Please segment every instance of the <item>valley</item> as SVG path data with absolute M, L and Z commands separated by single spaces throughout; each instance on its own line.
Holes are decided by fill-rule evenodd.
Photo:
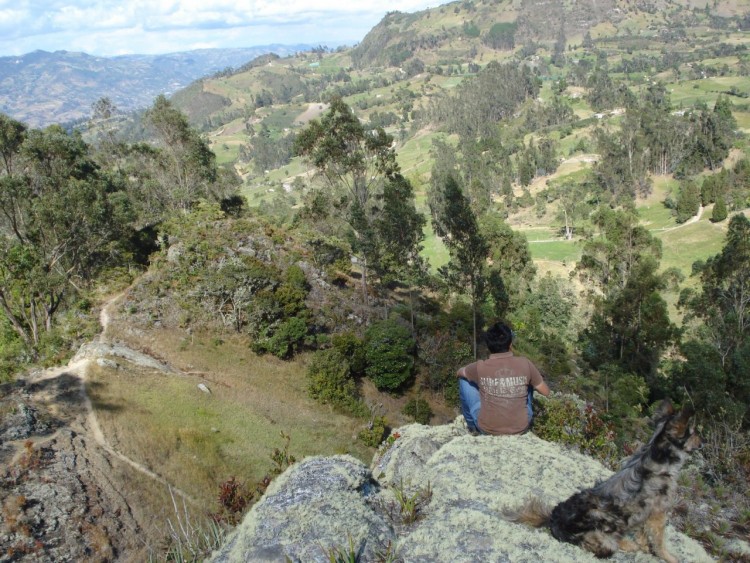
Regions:
M 392 431 L 411 423 L 448 427 L 459 413 L 454 371 L 486 353 L 481 332 L 494 319 L 503 318 L 517 331 L 513 348 L 539 365 L 554 394 L 536 402 L 535 434 L 613 467 L 649 436 L 649 417 L 663 397 L 696 407 L 706 446 L 682 479 L 673 524 L 718 558 L 740 562 L 750 520 L 745 490 L 750 474 L 750 336 L 747 292 L 750 267 L 750 5 L 745 0 L 560 2 L 501 0 L 460 0 L 411 14 L 391 12 L 356 46 L 270 53 L 194 82 L 166 97 L 143 91 L 151 106 L 139 114 L 99 115 L 69 130 L 2 117 L 0 303 L 3 307 L 0 346 L 0 454 L 8 467 L 0 483 L 0 501 L 15 523 L 1 547 L 32 557 L 39 541 L 51 561 L 66 548 L 36 525 L 48 500 L 21 502 L 70 455 L 90 460 L 86 511 L 65 523 L 101 559 L 206 557 L 287 466 L 314 455 L 350 454 L 365 464 L 399 438 Z M 17 420 L 28 407 L 45 423 L 17 432 Z M 119 512 L 96 529 L 80 524 L 96 521 L 110 503 Z M 187 519 L 195 524 L 192 539 L 178 532 Z

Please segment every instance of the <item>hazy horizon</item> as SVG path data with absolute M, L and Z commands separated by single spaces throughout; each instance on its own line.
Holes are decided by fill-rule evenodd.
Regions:
M 390 11 L 412 12 L 446 3 L 440 0 L 386 0 L 379 2 L 364 0 L 347 4 L 328 0 L 259 0 L 232 2 L 225 0 L 166 0 L 117 2 L 113 0 L 32 0 L 20 4 L 6 0 L 0 0 L 0 56 L 18 56 L 39 50 L 80 52 L 107 57 L 129 54 L 163 54 L 200 49 L 223 48 L 245 48 L 275 44 L 284 45 L 305 44 L 334 46 L 357 43 Z

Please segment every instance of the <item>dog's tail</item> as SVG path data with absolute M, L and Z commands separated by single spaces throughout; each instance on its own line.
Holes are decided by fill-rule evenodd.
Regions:
M 552 509 L 539 499 L 535 497 L 530 497 L 519 507 L 515 509 L 507 509 L 502 512 L 505 519 L 513 522 L 522 523 L 536 527 L 541 527 L 549 525 L 550 516 Z

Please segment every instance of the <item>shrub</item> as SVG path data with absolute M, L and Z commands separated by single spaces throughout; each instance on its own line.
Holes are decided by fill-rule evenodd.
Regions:
M 236 526 L 239 522 L 254 498 L 254 492 L 248 488 L 246 484 L 240 482 L 234 476 L 219 484 L 219 492 L 218 497 L 219 507 L 219 511 L 211 515 L 215 522 L 225 522 L 231 526 Z
M 429 404 L 425 399 L 419 398 L 414 398 L 409 400 L 403 408 L 402 413 L 413 418 L 418 423 L 428 425 L 433 413 Z
M 395 391 L 402 387 L 413 375 L 415 342 L 410 330 L 406 327 L 393 320 L 377 322 L 370 326 L 366 333 L 365 354 L 367 364 L 366 373 L 380 391 Z
M 349 332 L 334 335 L 331 339 L 332 348 L 340 353 L 349 363 L 352 376 L 357 377 L 364 375 L 366 366 L 366 361 L 364 343 L 354 334 Z
M 363 442 L 366 445 L 372 447 L 377 447 L 382 442 L 386 432 L 387 427 L 385 417 L 379 416 L 374 418 L 367 428 L 361 431 L 358 435 L 359 440 Z
M 727 208 L 726 204 L 723 197 L 718 197 L 714 206 L 711 217 L 711 222 L 720 222 L 726 219 L 728 215 Z
M 591 405 L 587 404 L 579 406 L 571 397 L 553 397 L 544 401 L 534 417 L 533 432 L 541 438 L 549 441 L 562 443 L 573 447 L 610 465 L 614 463 L 618 457 L 617 448 L 614 441 L 615 434 L 612 426 L 604 421 Z
M 292 356 L 299 348 L 303 344 L 308 331 L 306 319 L 298 317 L 292 317 L 281 322 L 271 336 L 266 339 L 262 339 L 256 342 L 256 347 L 268 352 L 282 359 L 286 359 Z
M 356 416 L 366 415 L 367 409 L 358 397 L 357 389 L 351 371 L 349 360 L 339 351 L 335 349 L 316 352 L 308 369 L 308 392 L 312 398 L 325 404 L 329 404 L 333 407 Z
M 442 392 L 444 398 L 449 405 L 458 405 L 458 387 L 456 375 L 456 369 L 473 361 L 473 355 L 470 340 L 461 340 L 452 334 L 444 332 L 438 332 L 433 335 L 428 335 L 420 338 L 419 349 L 420 361 L 427 367 L 426 384 L 430 390 Z

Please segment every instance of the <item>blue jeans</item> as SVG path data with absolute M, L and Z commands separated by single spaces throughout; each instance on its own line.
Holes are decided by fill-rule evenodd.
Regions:
M 462 413 L 466 421 L 469 431 L 482 432 L 477 423 L 481 406 L 480 394 L 477 385 L 463 378 L 459 378 L 459 395 Z M 529 426 L 533 419 L 532 403 L 534 388 L 529 384 L 527 398 L 527 409 Z

